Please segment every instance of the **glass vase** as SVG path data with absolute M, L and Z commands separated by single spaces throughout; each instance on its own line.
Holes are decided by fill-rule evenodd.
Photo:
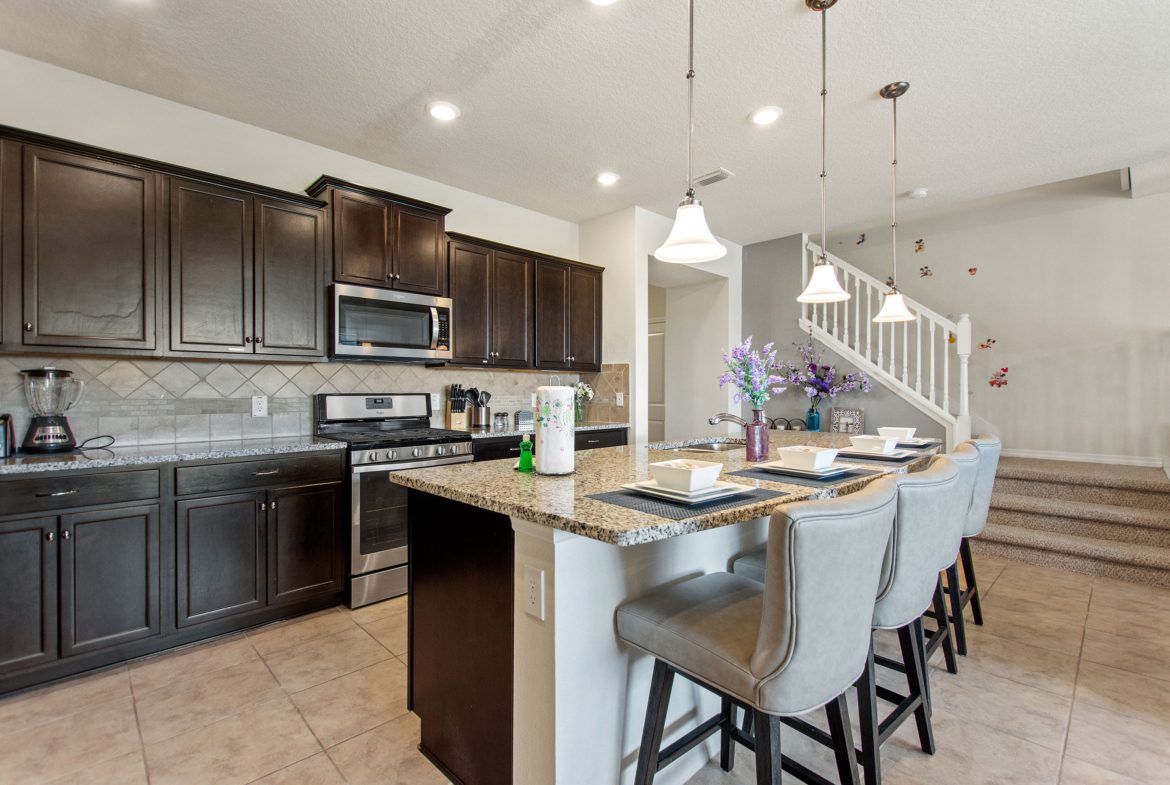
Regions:
M 809 431 L 820 431 L 821 421 L 821 417 L 818 409 L 814 407 L 810 407 L 806 414 L 806 429 Z
M 584 423 L 585 417 L 585 405 L 583 401 L 577 400 L 575 403 L 575 424 L 579 426 Z
M 768 423 L 763 410 L 757 408 L 753 413 L 753 421 L 746 426 L 746 459 L 750 462 L 756 462 L 766 460 L 769 452 Z

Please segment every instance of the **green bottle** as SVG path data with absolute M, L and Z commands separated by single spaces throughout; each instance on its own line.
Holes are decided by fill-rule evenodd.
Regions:
M 520 456 L 519 460 L 518 471 L 525 473 L 533 473 L 533 445 L 528 434 L 523 436 L 520 448 Z

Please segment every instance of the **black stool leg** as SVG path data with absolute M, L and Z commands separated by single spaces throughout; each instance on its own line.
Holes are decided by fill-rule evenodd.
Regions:
M 721 713 L 722 719 L 720 730 L 720 766 L 723 771 L 730 772 L 734 766 L 735 744 L 731 736 L 732 730 L 735 724 L 735 710 L 734 706 L 729 698 L 723 697 Z
M 658 757 L 661 746 L 669 701 L 675 673 L 661 660 L 656 660 L 654 667 L 644 727 L 636 770 L 635 785 L 652 785 L 657 771 Z
M 938 623 L 939 631 L 933 634 L 942 636 L 940 644 L 943 648 L 944 655 L 947 671 L 952 674 L 958 674 L 957 661 L 947 614 L 946 603 L 940 578 L 936 586 L 933 606 L 934 610 L 934 615 Z M 924 656 L 924 661 L 929 662 L 929 656 Z
M 980 599 L 969 539 L 963 538 L 960 548 L 960 556 L 966 581 L 965 593 L 969 596 L 969 600 L 972 610 L 974 624 L 983 626 L 983 618 Z
M 965 629 L 965 621 L 958 576 L 958 567 L 956 562 L 946 569 L 949 596 L 951 605 L 951 622 L 955 637 L 955 646 L 959 655 L 966 656 L 967 652 Z
M 754 738 L 756 759 L 757 785 L 781 785 L 782 779 L 781 728 L 780 718 L 753 709 L 755 733 Z
M 881 785 L 879 723 L 877 703 L 875 669 L 872 637 L 865 668 L 856 685 L 858 693 L 859 727 L 861 738 L 861 761 L 865 785 Z
M 848 704 L 844 693 L 826 704 L 828 723 L 841 785 L 859 785 L 855 754 L 855 750 L 849 718 Z
M 923 700 L 914 712 L 922 750 L 929 754 L 934 754 L 935 746 L 928 708 L 929 704 L 926 682 L 925 665 L 921 644 L 924 636 L 922 619 L 917 620 L 898 630 L 903 660 L 906 666 L 907 681 L 910 697 L 922 696 Z

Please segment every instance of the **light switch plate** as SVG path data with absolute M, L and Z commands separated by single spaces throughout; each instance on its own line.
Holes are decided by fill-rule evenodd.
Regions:
M 624 402 L 625 394 L 621 392 L 616 392 L 616 405 L 620 407 L 625 405 Z
M 430 393 L 430 400 L 431 408 L 432 412 L 436 412 L 439 410 L 440 402 L 440 397 L 438 393 Z
M 258 395 L 251 398 L 252 402 L 251 417 L 268 417 L 268 397 L 263 395 Z
M 523 571 L 523 605 L 526 613 L 541 621 L 545 621 L 545 604 L 544 571 L 531 565 L 525 565 Z

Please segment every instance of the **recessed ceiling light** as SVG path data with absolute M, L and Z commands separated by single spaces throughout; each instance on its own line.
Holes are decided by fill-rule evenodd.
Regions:
M 929 193 L 929 189 L 925 187 L 918 187 L 910 191 L 909 196 L 912 199 L 924 199 L 928 197 Z
M 779 120 L 783 113 L 783 109 L 778 106 L 766 106 L 755 110 L 749 115 L 749 119 L 754 125 L 764 126 L 772 124 Z
M 434 101 L 427 104 L 426 109 L 427 113 L 434 119 L 444 122 L 449 122 L 457 118 L 461 115 L 461 110 L 455 105 L 446 101 Z
M 617 0 L 590 0 L 591 3 L 597 6 L 608 6 L 614 4 Z
M 606 171 L 608 172 L 602 172 L 597 175 L 596 180 L 598 183 L 604 186 L 611 186 L 615 184 L 620 180 L 620 176 L 616 173 Z

